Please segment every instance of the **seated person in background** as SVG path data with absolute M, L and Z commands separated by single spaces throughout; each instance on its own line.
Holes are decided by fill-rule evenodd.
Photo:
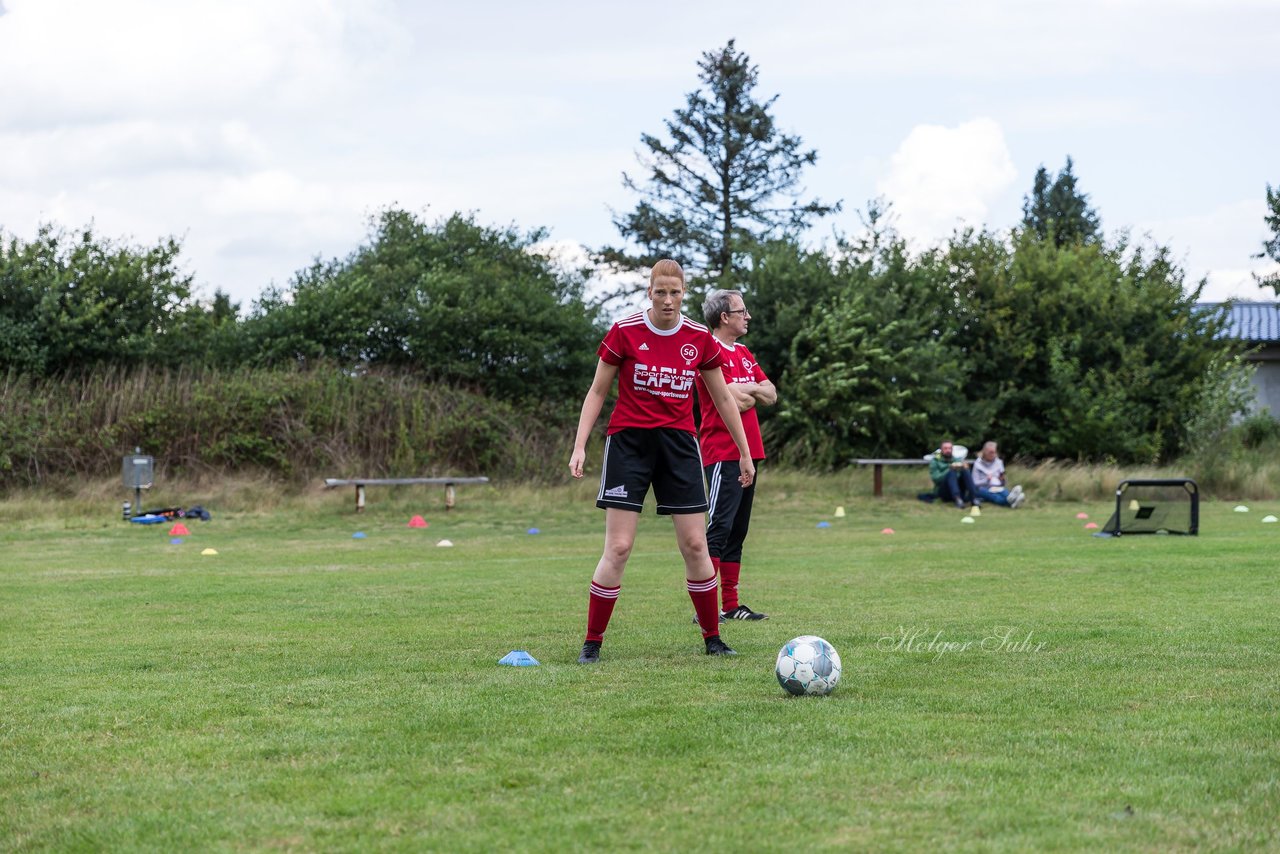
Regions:
M 972 479 L 977 497 L 981 500 L 1016 509 L 1026 500 L 1021 485 L 1014 486 L 1011 490 L 1007 489 L 1004 464 L 997 454 L 997 443 L 989 440 L 983 446 L 978 458 L 973 462 Z
M 982 501 L 977 495 L 971 473 L 963 461 L 963 455 L 954 455 L 954 444 L 948 440 L 942 442 L 938 451 L 930 457 L 929 473 L 938 495 L 944 500 L 953 500 L 957 508 L 964 509 L 968 500 L 978 507 Z

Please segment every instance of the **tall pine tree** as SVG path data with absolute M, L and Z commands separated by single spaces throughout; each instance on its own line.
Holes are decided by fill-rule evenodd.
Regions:
M 817 150 L 805 150 L 800 137 L 780 132 L 771 113 L 778 96 L 761 101 L 754 95 L 759 70 L 731 39 L 722 49 L 704 53 L 698 64 L 702 87 L 687 95 L 686 104 L 665 121 L 668 139 L 643 133 L 640 160 L 644 176 L 623 175 L 624 185 L 641 196 L 634 210 L 613 219 L 622 236 L 639 250 L 604 249 L 603 258 L 629 267 L 648 266 L 661 257 L 675 257 L 692 270 L 726 288 L 733 285 L 752 245 L 762 240 L 796 233 L 816 219 L 839 210 L 841 203 L 827 204 L 817 200 L 801 201 L 800 172 L 817 161 Z
M 1023 229 L 1044 241 L 1052 237 L 1056 246 L 1095 243 L 1102 237 L 1098 214 L 1088 205 L 1088 197 L 1077 189 L 1072 160 L 1068 155 L 1064 169 L 1052 178 L 1043 165 L 1037 170 L 1031 194 L 1024 199 Z

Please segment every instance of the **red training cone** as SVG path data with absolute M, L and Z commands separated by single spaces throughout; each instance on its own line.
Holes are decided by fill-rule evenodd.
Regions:
M 170 529 L 169 534 L 172 536 L 184 536 L 189 535 L 190 532 L 182 522 L 178 522 Z
M 1097 529 L 1098 525 L 1093 522 L 1089 522 L 1083 527 L 1088 530 Z
M 413 528 L 427 528 L 429 525 L 421 515 L 414 515 L 408 523 L 408 527 Z
M 885 528 L 880 532 L 883 534 L 893 534 L 895 533 L 894 529 L 890 528 Z

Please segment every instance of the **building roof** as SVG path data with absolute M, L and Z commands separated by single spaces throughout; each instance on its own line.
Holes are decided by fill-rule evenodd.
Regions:
M 1233 338 L 1254 343 L 1280 343 L 1280 302 L 1249 302 L 1241 301 L 1232 303 L 1228 315 L 1228 323 L 1222 337 Z M 1198 303 L 1196 307 L 1208 310 L 1219 307 L 1223 303 Z

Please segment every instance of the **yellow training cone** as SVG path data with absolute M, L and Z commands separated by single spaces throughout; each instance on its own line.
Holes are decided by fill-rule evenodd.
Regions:
M 836 506 L 834 513 L 834 517 L 839 518 L 845 517 L 845 508 L 842 506 Z
M 207 556 L 212 555 L 216 555 L 219 553 L 215 549 L 211 548 L 205 548 L 200 554 Z
M 1136 511 L 1140 509 L 1140 503 L 1136 499 L 1129 501 L 1128 509 L 1131 511 Z
M 967 516 L 960 519 L 961 523 L 970 524 L 974 524 L 975 520 L 971 516 Z
M 973 517 L 978 517 L 982 515 L 979 506 L 976 505 L 971 508 L 969 515 Z

